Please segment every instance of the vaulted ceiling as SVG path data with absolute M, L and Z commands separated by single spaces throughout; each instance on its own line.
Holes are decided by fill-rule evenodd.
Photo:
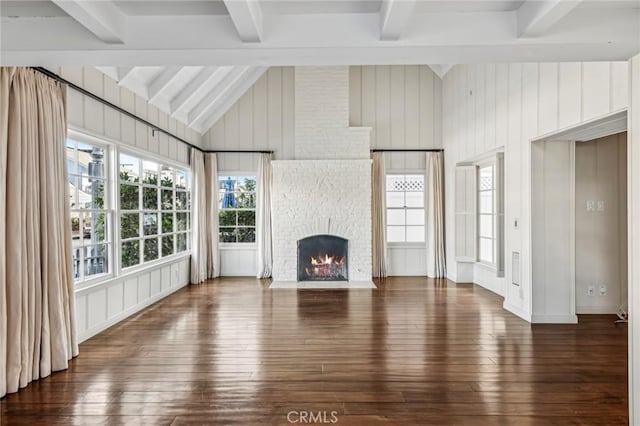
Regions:
M 442 77 L 454 63 L 626 60 L 640 50 L 640 1 L 636 0 L 157 0 L 0 0 L 1 40 L 0 64 L 51 66 L 70 65 L 95 66 L 118 82 L 197 131 L 204 132 L 272 65 L 427 64 Z

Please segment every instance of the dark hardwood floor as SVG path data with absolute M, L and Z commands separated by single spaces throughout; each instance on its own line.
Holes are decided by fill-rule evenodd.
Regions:
M 614 325 L 612 316 L 581 316 L 578 325 L 531 325 L 503 310 L 501 298 L 478 287 L 417 278 L 393 278 L 378 284 L 379 290 L 268 290 L 268 282 L 250 279 L 223 279 L 184 289 L 82 344 L 80 356 L 71 362 L 70 370 L 55 374 L 1 400 L 1 424 L 51 425 L 56 424 L 142 424 L 299 425 L 313 413 L 313 419 L 343 425 L 627 425 L 627 325 Z

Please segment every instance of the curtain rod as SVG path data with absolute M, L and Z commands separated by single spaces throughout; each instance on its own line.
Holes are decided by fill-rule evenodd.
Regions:
M 62 83 L 88 97 L 109 107 L 125 115 L 146 125 L 155 131 L 161 132 L 178 141 L 183 143 L 193 149 L 203 152 L 207 152 L 183 139 L 167 131 L 162 129 L 146 120 L 128 111 L 81 87 L 73 83 L 45 68 L 41 67 L 28 67 L 45 75 L 50 78 Z
M 443 149 L 371 149 L 370 152 L 442 152 L 445 150 Z
M 202 152 L 209 153 L 261 153 L 272 154 L 275 152 L 272 150 L 205 150 Z

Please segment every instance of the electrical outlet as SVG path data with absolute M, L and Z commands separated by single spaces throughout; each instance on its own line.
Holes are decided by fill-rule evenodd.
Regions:
M 594 296 L 595 292 L 595 290 L 594 286 L 589 286 L 587 292 L 588 296 Z
M 596 211 L 596 202 L 593 200 L 587 200 L 586 205 L 586 210 L 590 212 Z
M 597 200 L 597 211 L 601 212 L 605 210 L 605 202 L 603 200 L 599 200 L 598 202 Z
M 606 296 L 607 292 L 606 285 L 602 284 L 604 285 L 600 285 L 599 290 L 599 295 L 602 296 Z

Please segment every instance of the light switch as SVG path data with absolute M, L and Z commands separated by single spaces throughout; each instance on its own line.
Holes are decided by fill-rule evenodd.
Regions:
M 602 200 L 598 200 L 597 203 L 597 211 L 601 211 L 601 212 L 605 210 L 605 202 Z

